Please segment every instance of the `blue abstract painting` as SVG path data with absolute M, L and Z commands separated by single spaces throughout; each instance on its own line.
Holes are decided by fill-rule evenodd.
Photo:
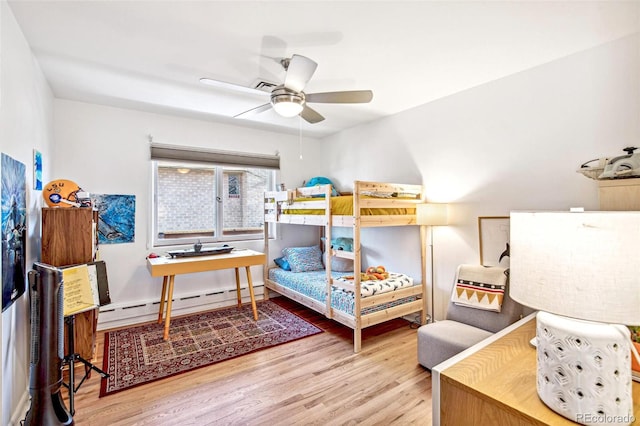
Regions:
M 42 154 L 38 150 L 34 149 L 33 152 L 33 159 L 34 171 L 33 180 L 34 190 L 42 190 Z
M 3 153 L 1 157 L 1 216 L 2 238 L 2 311 L 6 310 L 18 298 L 25 292 L 25 272 L 26 262 L 25 253 L 26 231 L 26 166 L 22 163 Z
M 98 211 L 98 244 L 108 244 L 131 243 L 135 241 L 135 195 L 91 194 L 92 201 L 94 206 Z

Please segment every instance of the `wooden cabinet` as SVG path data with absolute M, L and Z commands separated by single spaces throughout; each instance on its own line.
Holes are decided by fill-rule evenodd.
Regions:
M 42 208 L 41 262 L 59 267 L 87 263 L 95 260 L 95 253 L 97 245 L 97 211 L 90 208 Z M 95 309 L 76 315 L 74 336 L 76 353 L 88 360 L 94 359 L 95 353 L 95 337 L 99 310 Z M 65 328 L 65 354 L 68 354 L 66 331 Z
M 536 321 L 532 315 L 495 335 L 495 341 L 475 350 L 482 342 L 459 356 L 459 360 L 439 372 L 439 422 L 434 420 L 434 425 L 460 425 L 479 426 L 491 424 L 498 425 L 575 425 L 577 424 L 555 413 L 538 398 L 536 387 L 537 374 L 536 363 L 536 350 L 530 344 L 530 339 L 536 335 Z M 640 419 L 640 383 L 633 382 L 632 387 L 634 417 Z
M 600 210 L 607 211 L 626 211 L 631 210 L 636 211 L 640 211 L 640 178 L 632 178 L 628 179 L 602 180 L 598 181 L 599 187 L 599 194 Z

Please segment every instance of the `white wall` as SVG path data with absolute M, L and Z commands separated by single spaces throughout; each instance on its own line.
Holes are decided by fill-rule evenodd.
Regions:
M 43 155 L 43 173 L 45 181 L 49 177 L 53 142 L 52 135 L 52 94 L 6 2 L 0 4 L 0 50 L 1 54 L 0 75 L 0 140 L 2 152 L 25 164 L 26 168 L 27 187 L 28 231 L 26 266 L 29 271 L 34 261 L 40 258 L 40 221 L 41 193 L 33 190 L 33 169 L 32 150 L 36 147 Z M 30 354 L 30 329 L 28 296 L 26 293 L 2 314 L 2 351 L 1 355 L 2 401 L 2 408 L 0 424 L 6 425 L 15 423 L 24 417 L 24 407 L 28 405 L 28 385 Z
M 230 125 L 201 121 L 63 100 L 55 100 L 55 128 L 56 151 L 53 157 L 55 178 L 71 179 L 88 192 L 102 194 L 131 194 L 136 195 L 135 242 L 128 244 L 100 245 L 100 255 L 107 265 L 110 293 L 113 305 L 146 303 L 160 299 L 161 279 L 152 279 L 147 271 L 145 257 L 152 251 L 161 252 L 169 249 L 152 249 L 149 245 L 151 170 L 148 135 L 152 135 L 154 142 L 265 154 L 281 153 L 281 171 L 279 181 L 290 187 L 300 186 L 304 180 L 314 176 L 324 169 L 324 163 L 320 161 L 322 145 L 316 139 L 302 139 L 303 160 L 299 159 L 299 136 L 284 135 Z M 179 298 L 214 290 L 235 288 L 233 270 L 222 271 L 181 276 L 176 279 L 175 297 Z M 280 240 L 273 243 L 271 260 L 278 255 L 281 248 L 289 244 L 317 244 L 317 234 L 306 227 L 288 227 L 281 229 Z M 263 250 L 263 240 L 247 243 L 234 243 L 235 246 Z M 256 283 L 262 283 L 261 268 L 252 271 Z
M 342 132 L 323 141 L 330 150 L 329 164 L 338 186 L 348 187 L 353 179 L 417 183 L 424 183 L 428 201 L 452 203 L 453 226 L 435 229 L 436 293 L 436 318 L 442 318 L 453 282 L 455 268 L 459 263 L 479 263 L 477 216 L 507 216 L 511 210 L 538 209 L 565 209 L 580 205 L 588 209 L 598 209 L 597 183 L 575 172 L 579 165 L 591 159 L 621 154 L 625 146 L 640 146 L 640 37 L 635 35 L 595 48 L 468 90 L 373 123 Z M 417 233 L 372 231 L 373 245 L 380 254 L 372 252 L 362 265 L 384 263 L 394 270 L 408 271 L 415 277 L 420 277 L 420 260 Z

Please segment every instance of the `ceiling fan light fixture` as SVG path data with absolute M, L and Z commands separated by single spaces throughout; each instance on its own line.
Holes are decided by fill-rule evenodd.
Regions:
M 303 97 L 295 95 L 287 94 L 282 95 L 277 95 L 273 96 L 271 101 L 274 110 L 280 115 L 284 117 L 293 117 L 299 114 L 303 111 L 304 105 L 304 101 Z
M 272 91 L 271 100 L 271 104 L 276 113 L 284 117 L 293 117 L 301 113 L 304 108 L 305 101 L 305 97 L 304 93 L 291 90 L 281 85 Z
M 313 124 L 323 121 L 324 117 L 308 105 L 315 103 L 334 103 L 339 104 L 368 103 L 373 99 L 373 92 L 369 90 L 360 90 L 313 93 L 307 94 L 303 91 L 317 68 L 317 63 L 306 57 L 299 55 L 294 55 L 290 58 L 284 58 L 280 62 L 286 72 L 284 82 L 276 87 L 273 83 L 267 83 L 264 87 L 272 88 L 269 102 L 234 115 L 235 118 L 245 118 L 272 109 L 279 115 L 283 117 L 293 117 L 297 115 L 308 123 Z

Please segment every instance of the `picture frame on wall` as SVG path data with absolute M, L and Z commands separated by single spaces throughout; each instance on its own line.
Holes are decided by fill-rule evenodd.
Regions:
M 479 242 L 480 264 L 484 266 L 496 266 L 509 267 L 509 245 L 510 233 L 510 220 L 509 216 L 482 216 L 478 218 Z
M 97 227 L 99 244 L 112 244 L 133 243 L 135 240 L 135 195 L 105 194 L 93 194 L 92 192 L 91 197 L 92 204 L 98 211 L 98 222 Z
M 1 226 L 2 240 L 2 308 L 3 312 L 15 302 L 26 291 L 26 245 L 27 225 L 26 192 L 27 188 L 26 179 L 26 165 L 3 153 L 2 152 L 0 172 L 2 184 L 0 193 L 2 216 Z
M 33 190 L 42 190 L 42 166 L 43 162 L 41 152 L 36 149 L 33 149 Z

